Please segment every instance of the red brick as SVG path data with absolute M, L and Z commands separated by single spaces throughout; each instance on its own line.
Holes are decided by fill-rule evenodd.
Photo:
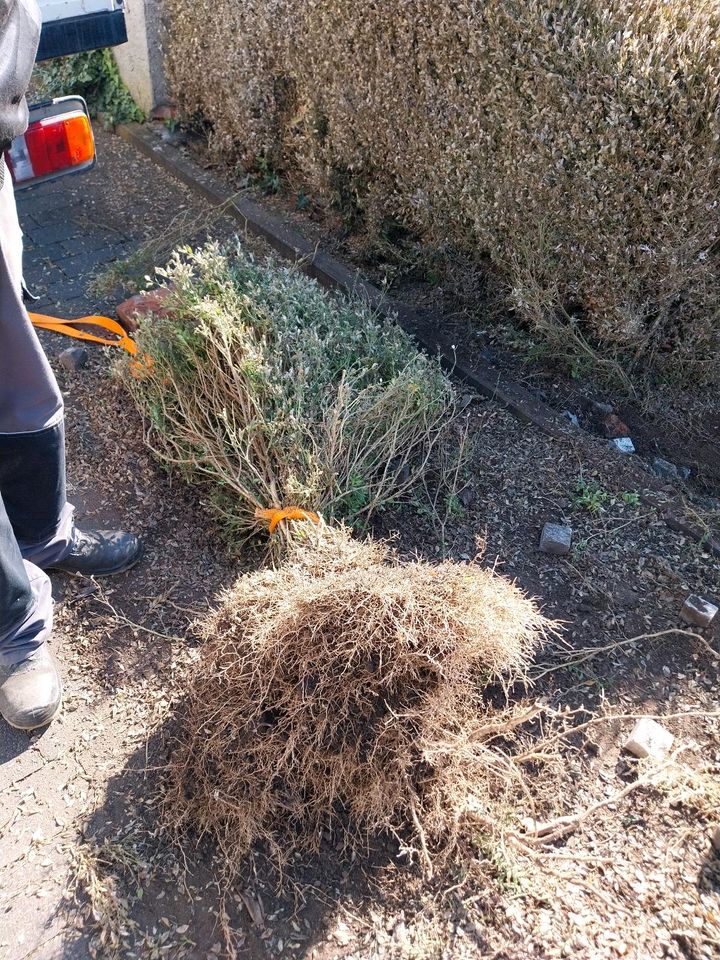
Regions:
M 606 415 L 602 421 L 603 430 L 607 439 L 616 439 L 630 436 L 630 431 L 627 425 L 615 414 L 611 413 Z
M 170 293 L 168 288 L 163 287 L 136 294 L 116 307 L 117 316 L 122 326 L 129 332 L 135 331 L 138 327 L 137 317 L 150 314 L 161 318 L 167 316 L 168 312 L 165 303 Z

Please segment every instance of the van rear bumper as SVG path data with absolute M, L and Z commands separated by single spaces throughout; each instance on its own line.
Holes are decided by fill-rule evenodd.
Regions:
M 43 23 L 39 47 L 36 60 L 41 61 L 94 49 L 122 44 L 127 41 L 127 32 L 123 10 L 116 10 L 72 17 Z

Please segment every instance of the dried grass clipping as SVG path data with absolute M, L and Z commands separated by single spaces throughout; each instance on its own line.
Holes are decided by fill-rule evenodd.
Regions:
M 281 859 L 296 848 L 317 849 L 323 832 L 329 830 L 347 847 L 363 845 L 380 832 L 390 830 L 419 851 L 429 868 L 429 850 L 451 850 L 469 810 L 484 816 L 509 782 L 507 757 L 489 744 L 512 726 L 506 713 L 494 710 L 482 696 L 489 683 L 522 672 L 550 625 L 520 589 L 490 570 L 471 563 L 401 563 L 384 543 L 353 541 L 347 531 L 298 523 L 290 554 L 281 567 L 244 576 L 225 594 L 220 608 L 202 628 L 207 645 L 180 716 L 183 732 L 173 757 L 165 813 L 174 827 L 191 827 L 214 836 L 232 863 L 263 839 Z

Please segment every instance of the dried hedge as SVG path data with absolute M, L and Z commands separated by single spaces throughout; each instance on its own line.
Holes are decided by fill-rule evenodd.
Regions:
M 511 303 L 543 333 L 558 343 L 584 337 L 625 362 L 691 362 L 698 374 L 713 375 L 720 343 L 718 265 L 718 77 L 720 66 L 720 3 L 708 0 L 424 0 L 372 2 L 285 0 L 218 0 L 210 17 L 205 6 L 186 0 L 164 0 L 169 17 L 168 56 L 170 79 L 183 110 L 203 115 L 212 125 L 212 145 L 223 156 L 255 163 L 260 156 L 280 169 L 297 171 L 309 189 L 358 206 L 369 228 L 390 216 L 417 229 L 431 242 L 490 254 L 506 278 Z

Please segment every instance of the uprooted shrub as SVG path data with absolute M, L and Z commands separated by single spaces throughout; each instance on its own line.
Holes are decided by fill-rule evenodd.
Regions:
M 424 473 L 434 450 L 444 439 L 454 411 L 454 392 L 438 362 L 422 354 L 397 324 L 382 321 L 361 301 L 330 297 L 295 269 L 271 263 L 258 264 L 239 248 L 224 252 L 215 244 L 177 253 L 162 274 L 172 291 L 164 303 L 164 315 L 140 325 L 140 359 L 124 363 L 125 381 L 149 423 L 148 442 L 158 457 L 193 481 L 203 481 L 210 500 L 233 535 L 241 537 L 258 529 L 259 511 L 292 506 L 321 512 L 328 517 L 363 520 L 407 491 Z
M 279 0 L 271 4 L 219 0 L 209 18 L 203 5 L 189 0 L 167 0 L 169 66 L 173 90 L 187 113 L 201 113 L 212 126 L 211 147 L 228 159 L 268 163 L 304 183 L 306 191 L 349 208 L 371 231 L 393 218 L 422 232 L 432 242 L 490 255 L 506 277 L 510 303 L 563 352 L 586 349 L 587 341 L 625 362 L 692 364 L 696 376 L 717 377 L 720 336 L 718 177 L 720 170 L 720 7 L 715 0 L 426 0 L 382 2 Z
M 324 831 L 330 831 L 348 848 L 365 845 L 382 832 L 391 831 L 422 853 L 427 868 L 438 849 L 449 854 L 469 816 L 487 823 L 512 793 L 514 805 L 522 791 L 500 743 L 511 734 L 513 719 L 484 699 L 489 683 L 519 676 L 551 625 L 516 586 L 488 569 L 471 563 L 400 562 L 383 543 L 353 541 L 346 530 L 306 524 L 296 524 L 284 564 L 241 577 L 224 595 L 219 608 L 199 629 L 206 644 L 188 682 L 187 697 L 176 718 L 180 733 L 172 758 L 165 812 L 170 825 L 212 835 L 232 865 L 258 841 L 265 841 L 280 859 L 299 848 L 317 849 Z

